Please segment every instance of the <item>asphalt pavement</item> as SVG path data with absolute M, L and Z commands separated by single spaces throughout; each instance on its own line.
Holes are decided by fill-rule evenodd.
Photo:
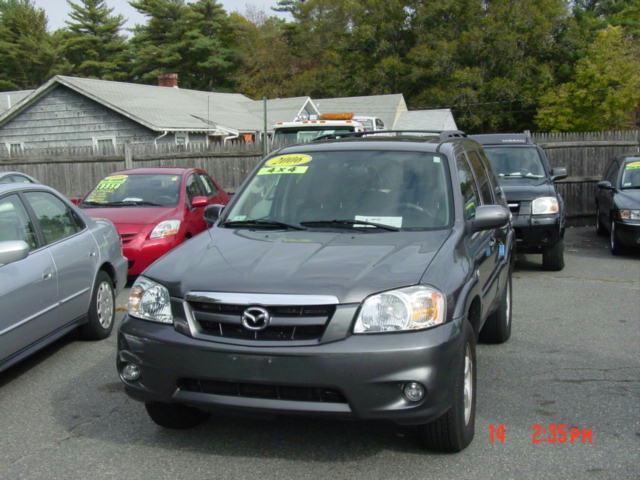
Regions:
M 566 268 L 560 272 L 544 272 L 536 255 L 520 259 L 514 278 L 513 338 L 504 345 L 480 345 L 478 349 L 478 392 L 476 438 L 466 450 L 453 456 L 426 452 L 417 446 L 411 433 L 390 425 L 284 417 L 216 416 L 205 425 L 189 431 L 166 431 L 154 425 L 146 416 L 143 405 L 125 397 L 115 369 L 115 335 L 103 342 L 83 342 L 71 335 L 0 375 L 0 479 L 96 479 L 111 478 L 144 479 L 368 479 L 525 479 L 529 478 L 640 479 L 640 255 L 612 257 L 605 242 L 587 227 L 567 230 Z M 536 443 L 550 436 L 549 424 L 566 425 L 567 431 L 580 432 L 573 443 Z M 125 295 L 118 300 L 124 306 Z

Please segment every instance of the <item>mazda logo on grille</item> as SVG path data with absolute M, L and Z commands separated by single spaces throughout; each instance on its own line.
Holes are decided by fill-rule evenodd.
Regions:
M 242 324 L 247 330 L 254 331 L 260 331 L 267 328 L 271 319 L 271 315 L 268 310 L 261 307 L 253 306 L 255 307 L 248 307 L 243 311 L 241 319 Z

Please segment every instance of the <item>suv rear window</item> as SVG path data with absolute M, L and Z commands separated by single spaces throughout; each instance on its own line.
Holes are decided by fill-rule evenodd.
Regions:
M 361 220 L 383 224 L 406 230 L 439 229 L 448 226 L 450 222 L 450 181 L 445 159 L 439 155 L 425 152 L 367 151 L 329 151 L 283 155 L 269 159 L 249 182 L 225 219 L 232 222 L 255 220 L 270 220 L 295 224 L 336 220 Z

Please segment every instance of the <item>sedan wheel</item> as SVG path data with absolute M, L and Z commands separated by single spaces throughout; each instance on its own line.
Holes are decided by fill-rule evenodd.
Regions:
M 107 330 L 113 322 L 114 312 L 114 296 L 113 289 L 110 283 L 106 281 L 102 281 L 98 288 L 96 302 L 97 314 L 100 325 Z
M 622 247 L 617 237 L 617 235 L 614 221 L 612 221 L 610 231 L 610 247 L 612 254 L 617 255 L 622 254 Z
M 110 276 L 104 271 L 99 271 L 97 275 L 93 292 L 89 311 L 87 314 L 87 323 L 82 326 L 80 330 L 82 337 L 89 340 L 97 340 L 105 338 L 109 336 L 113 328 L 115 315 L 115 295 L 113 282 Z

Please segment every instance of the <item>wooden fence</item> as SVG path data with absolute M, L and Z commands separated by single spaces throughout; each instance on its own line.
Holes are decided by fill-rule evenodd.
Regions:
M 556 183 L 558 190 L 565 200 L 567 207 L 567 214 L 572 223 L 581 223 L 585 221 L 590 221 L 595 214 L 595 202 L 596 184 L 600 180 L 607 161 L 616 156 L 622 154 L 640 152 L 640 130 L 626 130 L 624 131 L 585 132 L 553 133 L 532 133 L 533 141 L 545 149 L 552 167 L 566 167 L 569 177 Z
M 27 151 L 9 156 L 6 152 L 0 151 L 0 171 L 22 171 L 57 189 L 68 196 L 80 196 L 88 192 L 99 179 L 117 170 L 139 167 L 176 166 L 200 167 L 209 172 L 228 190 L 235 190 L 244 178 L 259 161 L 262 156 L 259 144 L 210 145 L 192 144 L 187 146 L 138 144 L 117 147 L 116 151 L 107 154 L 97 154 L 91 147 L 38 150 Z M 552 167 L 565 166 L 570 177 L 557 183 L 558 189 L 565 199 L 568 216 L 574 223 L 588 220 L 595 212 L 594 200 L 596 185 L 601 176 L 607 160 L 622 153 L 640 152 L 640 131 L 636 130 L 577 133 L 532 133 L 533 140 L 547 151 Z

